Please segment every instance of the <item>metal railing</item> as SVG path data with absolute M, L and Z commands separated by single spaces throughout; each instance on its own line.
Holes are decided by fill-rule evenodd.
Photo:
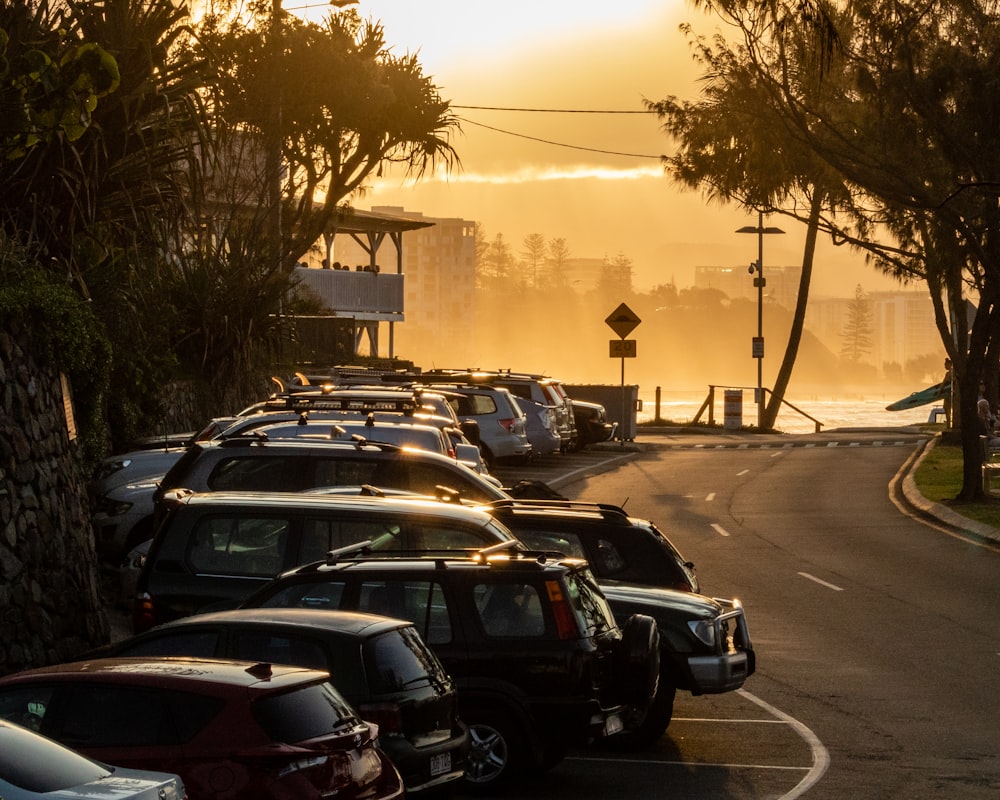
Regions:
M 709 391 L 705 400 L 692 420 L 692 424 L 697 424 L 707 409 L 708 416 L 707 425 L 715 425 L 715 417 L 714 410 L 716 389 L 721 387 L 717 385 L 709 385 Z M 781 403 L 797 413 L 813 422 L 815 426 L 815 432 L 820 433 L 823 423 L 785 399 L 781 397 Z M 756 387 L 723 386 L 723 390 L 732 391 L 738 390 L 742 394 L 746 390 L 757 391 Z M 763 388 L 765 403 L 768 393 L 773 394 L 767 387 Z

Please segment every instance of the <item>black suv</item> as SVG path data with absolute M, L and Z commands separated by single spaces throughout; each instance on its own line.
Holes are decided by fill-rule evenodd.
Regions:
M 458 685 L 460 717 L 470 728 L 471 746 L 465 776 L 472 788 L 495 787 L 514 774 L 547 769 L 559 762 L 570 746 L 613 738 L 640 724 L 654 694 L 660 669 L 657 625 L 648 615 L 633 615 L 619 628 L 585 561 L 516 552 L 497 555 L 493 547 L 472 557 L 376 558 L 336 558 L 300 567 L 275 579 L 249 598 L 241 607 L 291 607 L 360 610 L 411 620 Z
M 700 587 L 693 563 L 685 559 L 664 533 L 650 521 L 629 516 L 621 507 L 609 504 L 574 501 L 536 500 L 497 500 L 487 507 L 492 516 L 512 531 L 528 548 L 543 551 L 555 551 L 587 560 L 599 581 L 614 580 L 675 589 L 680 591 L 699 592 Z
M 477 548 L 502 542 L 523 548 L 515 537 L 488 513 L 453 502 L 440 502 L 426 497 L 352 496 L 321 493 L 208 492 L 169 491 L 162 500 L 163 517 L 137 579 L 133 611 L 133 629 L 138 633 L 158 624 L 199 612 L 207 606 L 237 602 L 282 571 L 327 557 L 328 552 L 367 541 L 370 551 L 404 553 Z

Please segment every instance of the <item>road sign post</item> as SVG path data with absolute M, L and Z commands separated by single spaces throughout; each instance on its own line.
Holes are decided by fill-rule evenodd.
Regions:
M 640 318 L 623 302 L 606 318 L 605 322 L 619 336 L 619 340 L 610 340 L 609 356 L 621 358 L 621 377 L 622 411 L 620 428 L 621 432 L 621 444 L 624 445 L 626 427 L 627 403 L 625 384 L 625 357 L 636 357 L 637 351 L 637 341 L 625 339 L 641 322 Z

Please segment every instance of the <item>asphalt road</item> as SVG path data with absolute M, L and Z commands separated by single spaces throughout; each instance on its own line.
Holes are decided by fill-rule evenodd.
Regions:
M 745 603 L 758 657 L 758 670 L 740 693 L 698 698 L 679 694 L 674 722 L 654 751 L 627 758 L 580 751 L 540 780 L 519 788 L 514 796 L 585 799 L 611 797 L 755 798 L 867 798 L 994 800 L 1000 796 L 1000 653 L 994 631 L 1000 612 L 1000 552 L 995 543 L 964 536 L 914 514 L 898 495 L 901 471 L 924 441 L 917 433 L 903 431 L 827 432 L 817 437 L 728 437 L 693 441 L 679 436 L 644 437 L 643 452 L 613 453 L 618 463 L 600 465 L 601 453 L 552 468 L 537 463 L 531 476 L 551 482 L 572 498 L 623 503 L 632 514 L 653 519 L 696 565 L 706 594 L 737 596 Z

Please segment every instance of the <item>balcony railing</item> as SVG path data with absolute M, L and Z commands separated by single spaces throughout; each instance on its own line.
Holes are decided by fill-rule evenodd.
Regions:
M 403 274 L 295 267 L 295 276 L 302 285 L 308 287 L 318 296 L 326 309 L 334 316 L 373 321 L 404 321 L 404 278 Z

